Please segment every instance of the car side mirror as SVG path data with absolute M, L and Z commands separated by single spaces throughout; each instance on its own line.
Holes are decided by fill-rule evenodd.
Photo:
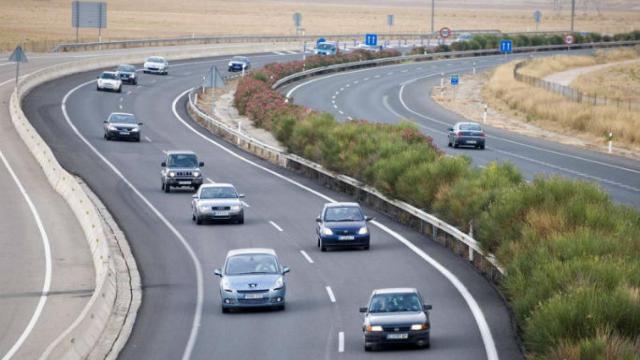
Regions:
M 238 197 L 241 198 L 245 198 L 245 194 L 239 194 Z
M 141 126 L 144 124 L 141 122 L 139 122 L 138 125 Z
M 109 122 L 106 120 L 104 120 L 103 123 L 106 124 Z
M 220 269 L 215 269 L 214 271 L 214 275 L 221 277 L 222 277 L 222 273 Z
M 199 167 L 204 167 L 205 166 L 204 162 L 199 162 Z
M 316 222 L 320 223 L 321 221 L 322 223 L 321 217 L 319 216 L 317 217 L 316 218 Z
M 423 309 L 424 311 L 428 311 L 432 309 L 432 305 L 423 305 Z
M 166 162 L 163 161 L 161 164 L 161 167 L 166 167 Z
M 290 268 L 286 266 L 285 265 L 282 269 L 282 274 L 285 274 L 290 272 Z
M 449 133 L 450 132 L 453 132 L 453 128 L 448 128 Z
M 368 307 L 360 307 L 359 310 L 360 313 L 366 313 L 368 309 L 366 308 Z
M 373 220 L 375 218 L 370 216 L 365 216 L 365 221 L 366 221 L 368 222 Z

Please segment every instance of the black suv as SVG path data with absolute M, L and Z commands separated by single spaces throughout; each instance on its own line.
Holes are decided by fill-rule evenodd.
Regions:
M 169 194 L 171 187 L 192 187 L 196 192 L 203 183 L 202 171 L 199 169 L 204 166 L 204 162 L 199 162 L 196 154 L 190 151 L 168 151 L 165 160 L 161 163 L 162 169 L 161 173 L 162 189 Z

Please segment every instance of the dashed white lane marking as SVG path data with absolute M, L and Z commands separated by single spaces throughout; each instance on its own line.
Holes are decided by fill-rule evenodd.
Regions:
M 334 294 L 330 286 L 326 286 L 326 290 L 328 295 L 331 302 L 334 303 L 336 302 L 336 299 Z
M 389 76 L 393 75 L 395 73 L 391 72 L 387 72 L 386 75 Z
M 359 80 L 354 80 L 353 83 L 354 85 L 359 83 Z
M 144 138 L 147 142 L 152 143 L 152 141 L 148 136 L 144 136 Z
M 121 104 L 117 107 L 119 107 L 119 110 L 123 110 L 123 105 Z
M 243 205 L 244 206 L 248 208 L 252 207 L 247 203 L 245 201 L 241 201 L 241 202 Z
M 286 53 L 293 55 L 298 54 L 298 52 L 296 51 L 286 51 Z
M 331 101 L 333 105 L 334 104 L 337 102 L 334 100 Z
M 379 78 L 382 76 L 379 75 L 375 75 L 374 78 Z
M 2 152 L 0 150 L 0 158 L 23 196 L 29 208 L 38 228 L 44 249 L 45 270 L 43 287 L 40 297 L 33 314 L 30 319 L 26 327 L 20 336 L 9 350 L 1 360 L 10 360 L 20 348 L 33 330 L 43 310 L 47 300 L 50 289 L 52 274 L 52 269 L 51 250 L 48 236 L 37 210 L 29 195 Z
M 274 50 L 273 54 L 278 55 L 286 55 L 286 54 L 281 52 L 275 51 Z
M 344 351 L 344 332 L 339 332 L 338 337 L 338 351 L 339 353 L 343 353 Z
M 300 252 L 307 261 L 312 264 L 314 263 L 313 259 L 303 250 L 300 250 Z
M 332 98 L 333 99 L 335 100 L 336 99 L 336 95 L 333 95 Z
M 408 71 L 408 69 L 403 70 L 400 72 L 404 73 L 407 73 Z
M 277 224 L 273 221 L 269 221 L 270 224 L 276 229 L 280 232 L 281 232 L 285 231 Z
M 336 110 L 338 108 L 336 104 L 335 106 L 335 102 L 333 106 Z
M 366 77 L 362 80 L 365 81 L 367 81 L 371 78 L 367 77 Z
M 207 178 L 206 179 L 207 181 L 212 184 L 215 184 L 215 181 L 211 180 L 213 179 Z
M 124 101 L 124 97 L 121 96 L 119 99 L 119 102 L 123 102 Z
M 346 84 L 345 87 L 348 88 L 350 87 L 350 84 Z
M 341 93 L 343 90 L 344 92 L 344 88 L 340 88 Z
M 132 91 L 130 90 L 128 91 L 127 91 L 126 95 L 131 95 L 132 93 Z
M 342 115 L 344 115 L 344 112 L 341 110 L 337 111 Z

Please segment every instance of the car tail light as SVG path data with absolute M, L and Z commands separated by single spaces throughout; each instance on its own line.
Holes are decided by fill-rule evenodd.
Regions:
M 481 137 L 485 137 L 485 133 L 482 132 L 482 134 L 481 132 L 479 136 Z

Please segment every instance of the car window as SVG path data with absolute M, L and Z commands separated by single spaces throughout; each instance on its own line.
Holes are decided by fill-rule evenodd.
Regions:
M 328 222 L 355 221 L 363 221 L 364 217 L 359 207 L 350 206 L 348 207 L 329 207 L 326 211 L 324 220 Z
M 459 127 L 460 130 L 467 131 L 482 131 L 481 127 L 479 125 L 473 124 L 461 124 Z
M 422 311 L 422 304 L 417 294 L 413 293 L 398 293 L 396 294 L 379 294 L 374 296 L 371 300 L 369 308 L 369 312 L 374 313 L 401 312 L 413 312 Z
M 198 167 L 198 161 L 196 156 L 192 154 L 173 154 L 168 157 L 167 166 L 170 167 L 195 168 Z
M 323 50 L 331 50 L 335 49 L 335 46 L 331 44 L 322 43 L 317 45 L 317 48 Z
M 205 187 L 201 189 L 200 198 L 203 199 L 228 199 L 237 198 L 238 196 L 234 188 L 230 187 Z
M 273 255 L 263 254 L 244 254 L 231 257 L 227 260 L 225 272 L 227 275 L 231 275 L 254 274 L 259 273 L 274 274 L 279 273 L 279 269 L 277 261 Z
M 248 59 L 244 57 L 234 57 L 233 56 L 232 61 L 244 62 L 248 62 Z
M 127 114 L 111 114 L 108 121 L 112 123 L 120 123 L 135 124 L 137 123 L 136 119 L 133 115 Z
M 112 73 L 102 73 L 100 77 L 102 78 L 100 79 L 117 79 L 117 78 L 116 74 Z
M 164 63 L 164 59 L 156 57 L 152 57 L 148 59 L 148 62 L 159 63 Z

